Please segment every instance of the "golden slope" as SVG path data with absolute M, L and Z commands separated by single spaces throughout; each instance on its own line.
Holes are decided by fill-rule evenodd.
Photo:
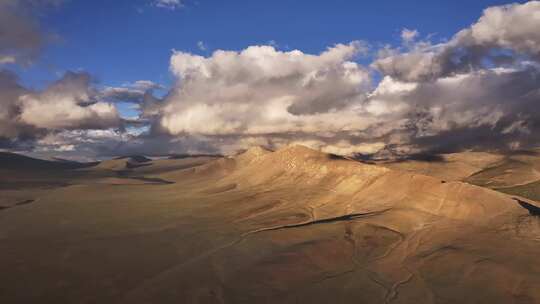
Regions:
M 118 186 L 98 184 L 76 185 L 51 192 L 37 203 L 0 212 L 0 239 L 8 250 L 0 251 L 0 259 L 7 261 L 4 274 L 13 279 L 4 283 L 0 301 L 36 303 L 44 299 L 58 303 L 86 302 L 117 303 L 481 303 L 540 302 L 540 266 L 536 261 L 539 254 L 540 228 L 537 217 L 529 215 L 534 205 L 524 200 L 520 203 L 505 194 L 460 182 L 443 182 L 437 178 L 350 161 L 294 145 L 275 152 L 254 149 L 236 157 L 216 159 L 194 167 L 153 173 L 151 177 L 169 180 L 175 184 Z M 31 278 L 28 284 L 20 284 L 22 278 Z M 132 170 L 146 170 L 149 166 Z

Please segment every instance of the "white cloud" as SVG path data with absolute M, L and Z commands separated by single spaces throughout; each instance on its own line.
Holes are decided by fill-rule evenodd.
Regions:
M 151 95 L 152 90 L 164 88 L 150 81 L 144 80 L 99 90 L 90 83 L 88 75 L 81 73 L 70 73 L 53 85 L 41 91 L 32 91 L 21 86 L 13 73 L 0 71 L 0 147 L 10 146 L 14 140 L 33 140 L 44 150 L 73 155 L 80 153 L 104 155 L 143 153 L 149 154 L 183 152 L 230 153 L 257 144 L 274 148 L 292 143 L 301 143 L 329 153 L 344 154 L 386 152 L 395 154 L 480 148 L 524 148 L 540 143 L 540 46 L 540 1 L 488 8 L 476 23 L 462 30 L 445 42 L 436 44 L 420 39 L 418 31 L 404 28 L 401 33 L 402 45 L 396 48 L 386 47 L 380 50 L 377 58 L 370 66 L 383 74 L 382 80 L 373 87 L 370 69 L 359 64 L 354 57 L 367 51 L 366 45 L 359 42 L 335 45 L 318 54 L 310 54 L 299 50 L 287 51 L 278 50 L 275 43 L 251 46 L 239 51 L 217 50 L 210 55 L 202 56 L 175 50 L 170 59 L 170 70 L 177 81 L 167 95 L 161 99 Z M 21 50 L 23 56 L 0 49 L 0 63 L 19 63 L 21 59 L 30 58 L 39 41 Z M 119 101 L 132 103 L 141 113 L 130 121 L 120 118 L 115 103 Z M 153 1 L 156 6 L 174 9 L 182 6 L 182 1 Z M 206 45 L 200 40 L 196 47 L 206 51 Z M 34 29 L 28 32 L 28 38 L 33 38 Z
M 182 1 L 180 0 L 157 0 L 153 2 L 154 6 L 171 10 L 175 10 L 184 7 L 184 5 Z
M 16 63 L 17 59 L 16 60 L 15 56 L 5 55 L 1 55 L 0 53 L 0 65 L 7 64 L 11 64 Z
M 540 57 L 540 31 L 536 30 L 540 27 L 540 1 L 531 1 L 524 4 L 513 4 L 487 8 L 479 20 L 470 27 L 460 31 L 448 42 L 434 45 L 424 41 L 415 44 L 410 41 L 417 34 L 408 30 L 403 30 L 402 37 L 408 47 L 404 53 L 399 49 L 385 52 L 371 65 L 384 74 L 406 81 L 426 81 L 461 73 L 468 73 L 472 70 L 486 68 L 486 62 L 496 65 L 511 64 L 517 60 L 521 60 L 520 56 L 529 56 L 538 61 Z
M 19 97 L 20 113 L 20 120 L 26 124 L 39 128 L 49 129 L 100 128 L 119 126 L 120 122 L 117 110 L 113 104 L 100 101 L 93 99 L 96 95 L 89 85 L 89 76 L 85 74 L 68 73 L 60 80 L 42 92 L 24 94 Z
M 198 49 L 202 51 L 206 51 L 207 49 L 207 47 L 203 41 L 198 41 L 197 44 Z
M 364 107 L 367 93 L 371 90 L 371 79 L 368 70 L 352 60 L 355 56 L 365 51 L 365 46 L 359 42 L 352 42 L 348 44 L 338 44 L 319 54 L 309 54 L 296 50 L 286 52 L 277 50 L 271 46 L 251 46 L 241 51 L 216 50 L 209 58 L 176 50 L 172 55 L 170 69 L 179 81 L 159 107 L 157 119 L 161 130 L 173 136 L 188 134 L 195 136 L 222 138 L 226 137 L 235 138 L 236 144 L 229 139 L 221 145 L 236 146 L 241 142 L 245 143 L 254 138 L 269 138 L 273 144 L 287 144 L 282 138 L 297 134 L 317 134 L 330 138 L 336 133 L 347 133 L 365 129 L 373 123 L 374 118 L 369 116 Z
M 99 102 L 86 106 L 81 106 L 77 104 L 76 96 L 70 95 L 52 95 L 46 94 L 41 96 L 23 95 L 20 100 L 23 107 L 23 111 L 20 115 L 22 122 L 39 128 L 52 129 L 77 128 L 86 125 L 98 128 L 118 125 L 118 114 L 114 105 L 107 103 Z
M 540 56 L 540 16 L 540 1 L 530 1 L 523 4 L 512 4 L 487 8 L 480 19 L 468 29 L 464 30 L 457 35 L 456 39 L 461 40 L 463 44 L 485 45 L 487 46 L 494 45 L 511 49 L 536 56 Z
M 181 80 L 180 85 L 172 90 L 161 110 L 161 126 L 172 134 L 190 133 L 210 135 L 225 134 L 263 134 L 277 132 L 311 132 L 323 129 L 328 131 L 361 128 L 364 124 L 351 116 L 357 106 L 365 99 L 365 95 L 370 86 L 370 78 L 367 70 L 356 63 L 349 60 L 363 48 L 357 41 L 346 45 L 339 44 L 318 55 L 306 54 L 300 51 L 281 52 L 270 46 L 252 46 L 240 52 L 217 50 L 210 58 L 177 51 L 171 56 L 171 71 Z M 342 118 L 328 121 L 331 116 Z
M 418 81 L 435 78 L 441 73 L 441 67 L 436 64 L 435 59 L 436 54 L 434 51 L 426 50 L 415 50 L 407 53 L 392 55 L 378 60 L 374 62 L 373 66 L 382 72 L 383 74 L 408 81 Z
M 361 43 L 339 44 L 320 54 L 307 54 L 298 50 L 287 52 L 280 51 L 271 46 L 252 46 L 238 52 L 219 50 L 207 57 L 176 51 L 171 58 L 170 70 L 180 80 L 155 112 L 159 129 L 173 136 L 186 136 L 213 138 L 210 142 L 229 150 L 258 142 L 274 147 L 294 142 L 308 143 L 321 150 L 345 153 L 368 152 L 390 148 L 396 153 L 413 153 L 426 150 L 470 147 L 476 145 L 502 147 L 508 143 L 507 134 L 532 135 L 531 124 L 540 118 L 540 113 L 523 116 L 522 111 L 532 105 L 538 84 L 535 64 L 525 63 L 512 67 L 498 66 L 487 68 L 477 64 L 477 59 L 473 56 L 471 66 L 450 60 L 463 34 L 458 34 L 449 42 L 435 45 L 425 41 L 417 41 L 418 31 L 403 30 L 405 47 L 398 49 L 383 49 L 381 57 L 372 65 L 387 75 L 373 90 L 369 71 L 353 60 L 355 55 L 365 50 Z M 522 137 L 511 142 L 535 142 L 534 138 Z
M 413 30 L 405 28 L 403 30 L 402 28 L 401 37 L 402 41 L 406 44 L 408 44 L 412 42 L 418 37 L 419 33 L 417 30 Z
M 69 72 L 62 78 L 42 91 L 32 91 L 23 87 L 18 83 L 15 75 L 5 71 L 0 71 L 0 146 L 10 146 L 17 147 L 23 145 L 27 148 L 31 148 L 36 143 L 40 145 L 40 139 L 45 138 L 51 134 L 68 130 L 77 130 L 121 128 L 123 123 L 119 116 L 114 104 L 100 100 L 100 94 L 90 84 L 90 78 L 87 74 Z M 70 145 L 70 143 L 63 143 L 63 145 Z
M 295 145 L 296 144 L 306 146 L 316 150 L 319 150 L 323 152 L 328 153 L 339 155 L 352 155 L 360 153 L 361 154 L 370 154 L 375 153 L 379 151 L 385 147 L 385 143 L 383 142 L 364 143 L 356 144 L 352 143 L 348 140 L 343 139 L 333 143 L 329 143 L 321 140 L 311 139 L 313 140 L 297 140 L 286 143 L 288 144 Z

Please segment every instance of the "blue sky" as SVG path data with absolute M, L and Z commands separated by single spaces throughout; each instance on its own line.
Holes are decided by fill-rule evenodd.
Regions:
M 211 153 L 231 154 L 254 145 L 276 148 L 290 144 L 302 144 L 331 153 L 352 155 L 356 153 L 404 155 L 416 153 L 465 150 L 518 149 L 537 145 L 540 141 L 540 109 L 537 104 L 540 75 L 540 1 L 509 3 L 505 1 L 317 1 L 103 0 L 12 0 L 0 3 L 0 130 L 0 148 L 75 157 L 85 154 L 89 158 L 124 154 Z
M 434 40 L 449 38 L 458 31 L 476 21 L 484 8 L 506 2 L 481 0 L 469 1 L 379 1 L 232 1 L 184 0 L 184 7 L 173 10 L 155 7 L 150 0 L 86 1 L 72 0 L 46 12 L 41 19 L 41 29 L 57 36 L 46 48 L 37 64 L 18 73 L 25 84 L 39 89 L 56 79 L 66 70 L 83 70 L 93 75 L 100 84 L 116 86 L 142 79 L 168 85 L 173 81 L 168 69 L 172 49 L 207 55 L 216 49 L 239 50 L 251 45 L 266 44 L 274 40 L 280 49 L 299 49 L 307 53 L 318 53 L 336 43 L 347 43 L 354 40 L 365 40 L 375 47 L 384 44 L 398 44 L 401 30 L 405 28 L 416 29 L 423 35 L 434 34 Z M 197 45 L 200 40 L 205 44 L 207 50 L 200 50 Z

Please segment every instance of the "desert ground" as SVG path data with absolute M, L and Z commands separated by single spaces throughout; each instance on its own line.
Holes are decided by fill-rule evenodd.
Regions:
M 200 156 L 153 160 L 142 156 L 130 156 L 89 164 L 39 160 L 9 153 L 0 153 L 0 280 L 0 303 L 540 303 L 540 207 L 540 150 L 523 151 L 507 154 L 468 152 L 440 155 L 426 159 L 362 162 L 297 146 L 289 146 L 273 152 L 256 147 L 233 157 Z

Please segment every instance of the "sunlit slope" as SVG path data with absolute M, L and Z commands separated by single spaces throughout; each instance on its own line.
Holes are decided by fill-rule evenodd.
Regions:
M 535 205 L 523 199 L 519 202 L 502 193 L 461 182 L 446 182 L 438 178 L 351 161 L 298 146 L 272 152 L 257 148 L 232 158 L 221 158 L 186 168 L 158 171 L 144 175 L 138 170 L 149 170 L 150 166 L 135 168 L 127 174 L 165 180 L 171 183 L 156 184 L 120 185 L 89 183 L 60 188 L 49 192 L 38 202 L 0 212 L 0 240 L 6 249 L 0 252 L 0 259 L 8 262 L 3 273 L 13 279 L 5 282 L 0 293 L 1 302 L 108 303 L 455 303 L 533 303 L 540 301 L 540 264 L 536 262 L 540 252 L 540 227 L 537 216 L 530 215 Z
M 510 187 L 529 183 L 540 180 L 540 172 L 536 170 L 535 166 L 529 163 L 510 158 L 502 161 L 494 165 L 477 172 L 464 180 L 468 182 L 485 187 L 495 188 Z
M 442 154 L 421 159 L 411 159 L 396 161 L 381 161 L 376 164 L 396 170 L 431 176 L 447 181 L 461 181 L 511 194 L 523 196 L 535 200 L 540 200 L 540 154 L 537 148 L 536 150 L 518 151 L 505 154 L 478 152 L 464 152 L 448 154 Z
M 443 154 L 430 157 L 397 161 L 380 162 L 380 165 L 393 169 L 405 171 L 432 176 L 448 181 L 459 181 L 468 178 L 469 176 L 503 160 L 504 156 L 498 154 L 482 152 L 461 152 L 459 153 Z
M 103 161 L 94 167 L 94 169 L 111 170 L 123 170 L 128 169 L 131 167 L 135 167 L 139 165 L 143 167 L 145 163 L 150 163 L 151 160 L 141 156 L 142 157 L 124 157 L 108 160 Z

